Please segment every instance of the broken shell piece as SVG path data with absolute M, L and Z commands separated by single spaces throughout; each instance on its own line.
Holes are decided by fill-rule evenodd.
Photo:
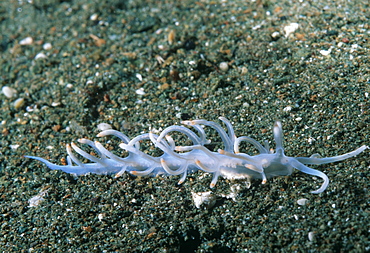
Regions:
M 2 88 L 2 92 L 7 98 L 11 98 L 16 96 L 17 91 L 13 88 L 7 86 L 3 86 Z
M 25 38 L 20 41 L 19 42 L 20 45 L 31 45 L 33 42 L 33 38 L 31 37 L 27 37 Z
M 216 196 L 212 194 L 211 190 L 206 192 L 191 192 L 194 203 L 197 208 L 199 208 L 203 205 L 208 209 L 212 208 L 216 202 Z
M 28 208 L 29 207 L 35 207 L 39 205 L 44 199 L 43 197 L 47 194 L 48 190 L 43 190 L 45 191 L 42 191 L 37 195 L 28 200 L 29 204 Z
M 290 23 L 290 24 L 284 27 L 285 36 L 287 39 L 290 35 L 291 34 L 296 31 L 299 27 L 299 24 L 297 23 Z
M 44 53 L 40 52 L 42 53 L 38 53 L 35 57 L 34 59 L 36 60 L 39 59 L 46 59 L 47 57 Z
M 308 199 L 304 198 L 299 199 L 297 201 L 298 205 L 304 206 L 305 205 L 308 203 Z

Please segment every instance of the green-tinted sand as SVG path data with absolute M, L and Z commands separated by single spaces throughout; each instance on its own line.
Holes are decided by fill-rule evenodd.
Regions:
M 14 97 L 8 98 L 1 93 L 0 132 L 0 252 L 296 252 L 370 252 L 369 229 L 369 151 L 339 163 L 312 167 L 326 173 L 331 181 L 327 190 L 318 195 L 308 193 L 320 187 L 322 181 L 298 172 L 289 177 L 273 178 L 263 185 L 253 180 L 251 188 L 242 190 L 236 200 L 220 198 L 211 210 L 196 209 L 190 193 L 208 191 L 211 176 L 200 173 L 191 174 L 183 185 L 177 186 L 178 177 L 135 179 L 127 174 L 115 180 L 112 176 L 92 175 L 76 178 L 63 172 L 51 171 L 39 162 L 26 159 L 22 155 L 38 155 L 61 165 L 66 155 L 65 144 L 83 137 L 100 141 L 119 153 L 118 142 L 107 143 L 111 138 L 96 138 L 98 123 L 107 123 L 133 137 L 151 128 L 162 129 L 183 120 L 201 118 L 215 121 L 223 115 L 233 122 L 237 136 L 248 135 L 260 141 L 267 139 L 274 146 L 271 129 L 274 121 L 280 118 L 284 129 L 286 154 L 290 156 L 309 156 L 315 153 L 331 156 L 351 151 L 365 144 L 370 146 L 370 57 L 370 7 L 368 1 L 241 1 L 56 1 L 3 1 L 0 5 L 0 87 L 8 86 L 18 91 Z M 214 190 L 215 194 L 228 194 L 232 183 L 221 178 Z M 29 207 L 28 200 L 47 189 L 44 199 L 37 207 Z M 299 28 L 285 36 L 284 27 L 293 27 L 296 22 Z M 296 203 L 302 197 L 309 200 L 303 207 Z M 212 149 L 220 148 L 218 139 L 214 137 Z M 32 37 L 32 43 L 20 42 L 27 37 Z

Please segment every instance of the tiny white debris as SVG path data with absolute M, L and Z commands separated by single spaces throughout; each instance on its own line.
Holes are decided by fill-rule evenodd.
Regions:
M 16 144 L 17 145 L 10 145 L 10 147 L 12 150 L 16 150 L 20 145 Z
M 319 51 L 321 55 L 326 56 L 328 56 L 331 52 L 331 48 L 328 50 L 321 50 Z
M 315 232 L 310 232 L 309 231 L 308 236 L 309 241 L 313 241 L 315 238 Z
M 137 93 L 135 94 L 141 95 L 145 95 L 146 94 L 143 88 L 140 88 L 135 91 Z
M 271 36 L 273 39 L 276 39 L 280 37 L 280 33 L 277 31 L 276 31 L 272 33 Z
M 109 124 L 105 123 L 102 123 L 98 124 L 97 128 L 101 131 L 112 129 L 112 126 Z
M 228 194 L 221 194 L 221 197 L 228 198 L 226 199 L 231 199 L 235 202 L 237 201 L 237 197 L 238 197 L 240 190 L 241 192 L 242 186 L 239 184 L 234 184 L 230 186 L 230 193 Z M 248 189 L 250 186 L 249 184 L 249 187 L 247 186 Z
M 308 199 L 304 198 L 297 200 L 298 205 L 304 206 L 305 205 L 308 203 Z
M 96 21 L 98 18 L 98 14 L 94 13 L 96 14 L 92 14 L 90 17 L 91 22 L 92 21 Z
M 200 208 L 203 204 L 208 209 L 213 207 L 216 202 L 216 196 L 212 194 L 211 190 L 206 192 L 191 192 L 194 203 L 196 207 L 196 208 Z
M 160 134 L 162 130 L 161 128 L 159 129 L 154 128 L 150 128 L 150 131 L 155 134 Z
M 284 108 L 283 111 L 286 112 L 290 112 L 292 109 L 292 107 L 290 106 L 288 106 Z
M 315 141 L 315 138 L 311 137 L 308 138 L 308 143 L 311 144 Z
M 28 200 L 29 204 L 28 208 L 29 207 L 35 207 L 39 205 L 44 199 L 43 196 L 45 196 L 47 194 L 48 190 L 43 190 L 45 191 L 42 191 L 37 195 Z
M 141 74 L 138 73 L 135 75 L 137 79 L 138 78 L 141 82 L 143 79 L 143 78 Z
M 7 86 L 3 86 L 2 88 L 2 92 L 7 98 L 11 98 L 15 96 L 17 92 L 15 89 Z
M 368 98 L 369 94 L 368 92 L 365 92 L 365 97 Z
M 159 64 L 163 64 L 165 61 L 160 55 L 156 55 L 155 57 L 157 61 Z
M 91 80 L 89 80 L 85 83 L 88 85 L 95 83 Z
M 262 24 L 258 24 L 258 25 L 252 27 L 252 30 L 257 30 L 261 28 L 262 26 Z
M 50 43 L 46 43 L 43 45 L 43 49 L 45 50 L 49 50 L 52 49 L 52 44 Z
M 297 23 L 290 23 L 290 24 L 284 27 L 285 37 L 289 37 L 290 35 L 291 34 L 297 30 L 299 26 L 299 24 Z
M 162 30 L 161 28 L 157 30 L 156 29 L 155 34 L 159 35 L 163 32 L 163 28 Z
M 302 117 L 298 117 L 294 119 L 297 121 L 301 121 L 302 119 Z
M 18 43 L 21 45 L 31 45 L 33 42 L 33 38 L 31 37 L 27 37 L 23 39 Z
M 41 52 L 42 53 L 38 53 L 35 57 L 34 59 L 36 60 L 39 59 L 44 59 L 48 57 L 43 53 Z
M 101 221 L 102 221 L 105 215 L 101 213 L 99 214 L 98 215 L 98 220 Z
M 58 102 L 52 102 L 51 106 L 56 107 L 60 105 L 62 103 Z

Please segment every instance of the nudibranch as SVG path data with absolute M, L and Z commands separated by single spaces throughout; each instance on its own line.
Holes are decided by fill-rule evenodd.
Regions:
M 321 193 L 327 188 L 329 181 L 327 175 L 320 171 L 311 168 L 305 165 L 318 165 L 341 161 L 359 154 L 368 148 L 366 144 L 353 151 L 345 154 L 332 157 L 321 158 L 316 154 L 309 157 L 290 157 L 285 155 L 283 145 L 283 134 L 281 122 L 277 121 L 273 127 L 273 133 L 276 144 L 275 151 L 271 150 L 267 142 L 263 145 L 254 139 L 246 136 L 236 137 L 231 123 L 224 117 L 219 118 L 226 126 L 227 132 L 217 123 L 201 119 L 181 122 L 184 126 L 174 125 L 166 128 L 158 135 L 151 132 L 143 134 L 131 139 L 121 132 L 111 129 L 100 132 L 97 136 L 117 136 L 122 143 L 118 146 L 129 154 L 125 157 L 120 157 L 107 150 L 100 142 L 86 139 L 79 139 L 78 142 L 89 146 L 95 151 L 96 156 L 91 155 L 73 143 L 66 146 L 68 164 L 64 166 L 51 163 L 46 159 L 34 156 L 25 156 L 45 163 L 51 170 L 60 170 L 78 175 L 82 175 L 90 173 L 101 174 L 116 174 L 116 178 L 126 172 L 136 176 L 181 175 L 179 184 L 184 182 L 188 173 L 201 170 L 212 174 L 211 188 L 216 185 L 219 176 L 229 179 L 261 179 L 262 183 L 266 183 L 267 179 L 277 176 L 284 176 L 292 174 L 293 169 L 324 179 L 321 187 L 311 193 Z M 208 126 L 217 131 L 224 145 L 224 149 L 220 149 L 216 152 L 210 150 L 205 146 L 210 143 L 202 126 Z M 140 150 L 140 141 L 150 141 L 158 148 L 163 151 L 163 155 L 156 157 L 147 154 Z M 185 146 L 177 146 L 170 134 L 175 132 L 185 135 L 193 144 Z M 239 147 L 242 142 L 247 142 L 256 148 L 260 154 L 252 155 L 240 152 Z M 85 164 L 75 156 L 71 149 L 91 162 Z

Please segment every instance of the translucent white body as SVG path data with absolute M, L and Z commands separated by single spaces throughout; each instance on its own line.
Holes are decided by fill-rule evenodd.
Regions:
M 369 147 L 364 145 L 353 151 L 339 156 L 320 158 L 316 155 L 309 157 L 289 157 L 284 154 L 283 143 L 283 135 L 281 123 L 277 121 L 274 125 L 273 130 L 276 147 L 275 152 L 271 151 L 266 141 L 264 146 L 252 138 L 244 136 L 237 138 L 230 122 L 225 117 L 219 117 L 226 125 L 228 133 L 217 123 L 210 121 L 203 120 L 183 121 L 184 125 L 192 126 L 197 132 L 183 126 L 171 126 L 165 129 L 158 135 L 151 133 L 140 135 L 131 140 L 123 133 L 113 130 L 106 130 L 100 133 L 98 137 L 112 135 L 120 138 L 122 142 L 119 146 L 128 152 L 128 156 L 123 158 L 115 155 L 107 150 L 98 142 L 80 138 L 79 143 L 86 144 L 93 148 L 99 157 L 92 156 L 78 147 L 73 143 L 66 147 L 68 155 L 67 159 L 68 165 L 64 166 L 54 164 L 42 158 L 34 156 L 26 156 L 26 157 L 38 160 L 46 164 L 51 170 L 61 170 L 65 172 L 80 175 L 91 173 L 100 174 L 116 174 L 116 178 L 126 171 L 137 176 L 153 176 L 161 174 L 174 175 L 182 175 L 179 183 L 184 182 L 188 173 L 200 169 L 213 175 L 210 187 L 215 186 L 219 176 L 230 179 L 249 179 L 254 178 L 261 179 L 264 184 L 267 179 L 273 177 L 290 175 L 294 168 L 305 173 L 323 178 L 324 182 L 321 187 L 311 193 L 321 193 L 326 189 L 329 183 L 328 177 L 322 172 L 308 167 L 303 164 L 322 164 L 340 161 L 357 155 Z M 211 151 L 204 146 L 209 143 L 201 125 L 212 127 L 219 133 L 225 148 L 216 152 Z M 139 141 L 149 140 L 165 153 L 159 157 L 154 157 L 144 153 L 140 149 Z M 176 146 L 174 141 L 170 136 L 171 131 L 184 134 L 194 143 L 190 146 Z M 253 156 L 239 152 L 239 146 L 242 141 L 250 143 L 261 153 Z M 83 163 L 72 153 L 72 149 L 83 157 L 89 159 L 92 163 Z

